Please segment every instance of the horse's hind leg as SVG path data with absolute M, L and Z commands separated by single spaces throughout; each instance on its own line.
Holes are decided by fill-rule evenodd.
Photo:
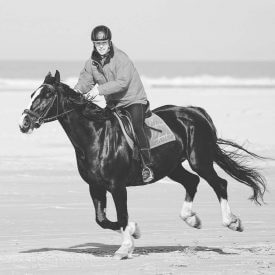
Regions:
M 191 173 L 184 169 L 180 163 L 179 165 L 168 177 L 184 186 L 186 190 L 186 194 L 184 202 L 180 213 L 180 217 L 190 226 L 196 228 L 201 228 L 201 222 L 199 218 L 196 214 L 196 213 L 192 211 L 192 206 L 195 195 L 197 191 L 197 187 L 199 183 L 199 178 L 198 176 Z
M 192 169 L 208 182 L 215 192 L 217 196 L 220 203 L 223 221 L 223 225 L 226 226 L 232 230 L 237 231 L 243 231 L 243 226 L 242 228 L 241 220 L 232 213 L 229 206 L 228 202 L 227 185 L 227 181 L 224 179 L 218 176 L 213 166 L 213 161 L 209 160 L 208 162 L 205 162 L 205 156 L 203 162 L 200 162 L 200 159 L 196 157 L 192 157 L 189 162 Z

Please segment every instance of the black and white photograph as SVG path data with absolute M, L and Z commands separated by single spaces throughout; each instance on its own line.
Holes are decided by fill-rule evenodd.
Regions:
M 0 0 L 0 274 L 6 275 L 67 274 L 134 275 L 229 274 L 275 274 L 275 86 L 275 0 L 128 0 L 106 1 L 84 0 L 77 1 L 53 0 Z

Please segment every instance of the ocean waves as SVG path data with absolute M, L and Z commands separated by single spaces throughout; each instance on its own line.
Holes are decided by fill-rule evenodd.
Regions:
M 257 87 L 264 88 L 275 88 L 275 78 L 237 78 L 229 76 L 222 76 L 200 75 L 202 76 L 184 77 L 168 78 L 164 77 L 160 78 L 148 78 L 144 77 L 143 81 L 147 86 L 159 88 L 167 88 L 165 87 L 174 88 L 186 87 L 190 88 L 194 87 L 195 88 L 203 87 L 208 88 L 222 87 L 235 88 L 259 88 Z
M 202 76 L 182 77 L 166 77 L 150 78 L 142 75 L 142 80 L 145 86 L 151 88 L 182 88 L 186 87 L 190 88 L 194 87 L 195 88 L 213 88 L 217 87 L 240 88 L 275 88 L 275 78 L 269 78 L 265 77 L 257 78 L 239 78 L 228 76 L 223 76 L 201 75 Z M 43 83 L 43 79 L 24 79 L 16 78 L 18 79 L 8 78 L 0 78 L 0 91 L 19 91 L 34 90 L 38 87 Z M 72 87 L 77 83 L 77 77 L 70 77 L 62 80 L 62 81 Z

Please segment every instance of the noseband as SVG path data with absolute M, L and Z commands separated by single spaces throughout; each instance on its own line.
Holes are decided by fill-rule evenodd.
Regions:
M 59 113 L 58 101 L 59 101 L 58 93 L 54 87 L 52 85 L 48 84 L 43 84 L 37 89 L 35 91 L 42 87 L 48 87 L 50 90 L 55 92 L 55 94 L 51 101 L 47 107 L 42 113 L 43 114 L 38 114 L 37 112 L 26 109 L 23 112 L 23 114 L 25 114 L 29 115 L 31 120 L 34 125 L 41 126 L 43 123 L 53 121 L 62 116 L 73 111 L 75 109 L 71 109 L 62 113 Z M 57 98 L 57 102 L 56 107 L 57 105 L 56 111 L 56 115 L 49 118 L 45 118 L 51 108 L 54 104 L 56 100 Z M 35 120 L 31 119 L 33 118 L 37 119 Z

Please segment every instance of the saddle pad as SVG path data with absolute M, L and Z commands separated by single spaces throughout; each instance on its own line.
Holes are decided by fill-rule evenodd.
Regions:
M 148 136 L 150 147 L 151 149 L 159 146 L 169 142 L 174 141 L 176 140 L 175 136 L 168 126 L 167 125 L 160 117 L 153 113 L 150 117 L 145 119 L 145 130 L 147 136 Z M 114 114 L 117 118 L 118 120 L 124 135 L 129 145 L 133 150 L 134 148 L 134 143 L 132 139 L 127 133 L 119 116 L 114 112 Z M 155 129 L 148 128 L 151 127 Z M 147 124 L 148 127 L 146 127 Z
M 145 127 L 145 131 L 149 139 L 150 147 L 150 148 L 154 148 L 169 142 L 177 140 L 176 139 L 174 134 L 163 120 L 157 115 L 153 113 L 151 117 L 145 119 L 145 124 L 150 127 Z M 151 127 L 155 129 L 148 128 Z M 158 130 L 153 130 L 156 129 Z

